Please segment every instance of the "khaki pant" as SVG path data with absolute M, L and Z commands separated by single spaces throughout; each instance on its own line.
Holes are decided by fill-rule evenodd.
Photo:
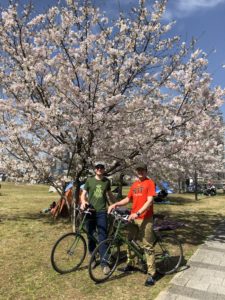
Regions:
M 141 245 L 144 249 L 146 257 L 147 263 L 147 272 L 153 276 L 156 272 L 155 261 L 155 257 L 153 245 L 154 241 L 153 228 L 153 218 L 151 217 L 152 218 L 142 219 L 136 219 L 133 223 L 129 223 L 128 228 L 128 239 L 131 240 L 137 240 L 141 242 Z M 132 251 L 128 248 L 127 252 L 128 262 L 129 265 L 134 265 L 134 260 L 132 255 Z

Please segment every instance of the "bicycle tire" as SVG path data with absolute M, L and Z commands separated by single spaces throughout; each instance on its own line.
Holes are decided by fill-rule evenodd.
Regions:
M 155 253 L 156 268 L 158 273 L 164 275 L 170 274 L 175 272 L 178 269 L 182 262 L 183 256 L 183 251 L 182 246 L 180 242 L 177 238 L 172 235 L 166 235 L 168 234 L 164 235 L 158 236 L 154 247 Z
M 86 256 L 87 251 L 87 247 L 86 242 L 83 236 L 77 233 L 72 232 L 64 235 L 59 238 L 56 242 L 52 249 L 51 254 L 51 262 L 53 269 L 57 272 L 61 274 L 64 274 L 72 272 L 78 269 L 79 267 L 83 262 Z
M 107 239 L 98 244 L 98 245 L 93 252 L 90 260 L 88 269 L 89 271 L 90 278 L 97 283 L 100 283 L 105 281 L 112 275 L 116 268 L 118 264 L 120 256 L 120 249 L 119 245 L 113 240 L 111 239 Z M 106 251 L 103 257 L 100 257 L 99 252 L 100 247 L 105 247 Z M 104 275 L 103 270 L 104 265 L 109 267 L 110 269 L 109 273 Z

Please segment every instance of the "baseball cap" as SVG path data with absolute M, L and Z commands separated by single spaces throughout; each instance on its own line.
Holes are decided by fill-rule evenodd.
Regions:
M 141 169 L 147 171 L 147 165 L 143 163 L 140 163 L 135 166 L 135 170 Z
M 100 168 L 105 169 L 105 164 L 102 162 L 96 162 L 94 166 L 96 167 L 94 168 Z

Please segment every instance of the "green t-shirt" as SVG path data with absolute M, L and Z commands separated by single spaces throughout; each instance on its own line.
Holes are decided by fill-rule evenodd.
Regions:
M 111 187 L 110 180 L 105 177 L 104 177 L 100 180 L 98 180 L 94 177 L 90 177 L 92 178 L 88 178 L 85 184 L 84 189 L 85 190 L 88 192 L 88 199 L 90 204 L 94 207 L 97 212 L 106 210 L 107 197 L 106 192 L 111 190 Z

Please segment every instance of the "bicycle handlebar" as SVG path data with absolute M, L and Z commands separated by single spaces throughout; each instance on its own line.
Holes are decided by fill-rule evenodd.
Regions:
M 83 210 L 82 210 L 80 206 L 76 207 L 75 209 L 81 213 L 87 214 L 91 214 L 90 215 L 94 212 L 95 212 L 95 209 L 88 207 Z
M 116 209 L 114 209 L 110 212 L 110 216 L 111 215 L 117 220 L 122 220 L 124 224 L 125 223 L 129 223 L 130 221 L 128 220 L 129 216 L 129 214 L 123 214 L 119 213 Z

